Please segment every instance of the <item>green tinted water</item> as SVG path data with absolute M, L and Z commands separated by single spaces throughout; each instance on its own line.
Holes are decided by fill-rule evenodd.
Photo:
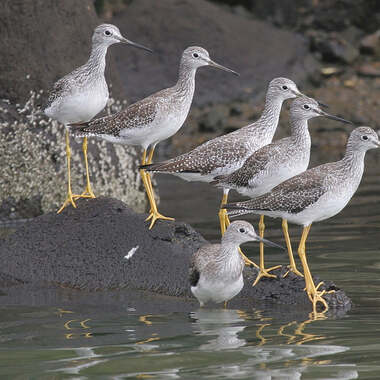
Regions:
M 249 310 L 198 309 L 197 303 L 133 292 L 121 292 L 86 294 L 67 290 L 48 291 L 23 289 L 21 293 L 14 290 L 0 296 L 0 377 L 6 379 L 120 379 L 128 378 L 177 379 L 380 379 L 380 185 L 376 165 L 372 165 L 374 170 L 366 175 L 365 180 L 350 206 L 338 216 L 312 227 L 308 248 L 308 254 L 311 270 L 322 278 L 334 280 L 353 300 L 354 306 L 350 312 L 330 312 L 326 319 L 312 320 L 308 311 L 301 308 L 263 304 Z M 160 181 L 163 199 L 160 210 L 166 214 L 191 223 L 210 239 L 219 239 L 215 214 L 220 195 L 205 185 L 190 184 L 163 176 Z M 282 240 L 279 221 L 267 219 L 267 237 L 278 242 Z M 267 255 L 267 265 L 286 263 L 286 255 Z M 298 226 L 291 226 L 291 235 L 298 242 L 300 231 Z M 257 258 L 257 247 L 249 246 L 245 251 Z

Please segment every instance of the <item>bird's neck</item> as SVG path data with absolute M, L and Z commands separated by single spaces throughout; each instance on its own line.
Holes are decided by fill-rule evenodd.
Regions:
M 263 132 L 266 136 L 270 136 L 270 142 L 275 134 L 276 129 L 278 125 L 283 100 L 276 97 L 271 97 L 268 93 L 266 98 L 263 112 L 258 121 L 253 124 Z
M 232 256 L 236 256 L 236 255 L 240 256 L 238 249 L 239 249 L 239 244 L 234 240 L 229 239 L 229 237 L 224 234 L 221 240 L 221 255 L 223 259 L 224 260 Z
M 298 146 L 302 146 L 306 148 L 310 149 L 311 145 L 311 139 L 310 134 L 308 128 L 308 121 L 304 119 L 300 119 L 295 117 L 290 117 L 291 134 L 291 138 L 295 141 Z
M 108 47 L 108 45 L 100 44 L 96 44 L 92 46 L 92 48 L 91 53 L 86 65 L 92 70 L 90 71 L 96 72 L 100 74 L 104 74 L 106 63 L 106 59 L 105 59 Z
M 349 141 L 347 144 L 347 146 L 345 154 L 342 160 L 341 160 L 346 170 L 347 170 L 353 175 L 357 175 L 361 176 L 363 174 L 364 168 L 364 160 L 366 152 L 365 150 L 358 150 L 354 145 L 354 144 Z
M 188 66 L 182 61 L 181 61 L 179 69 L 178 80 L 175 86 L 178 92 L 183 94 L 184 95 L 192 97 L 194 93 L 195 87 L 195 82 L 196 68 Z

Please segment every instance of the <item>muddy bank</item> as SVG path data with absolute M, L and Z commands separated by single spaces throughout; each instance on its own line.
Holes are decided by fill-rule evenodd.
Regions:
M 49 213 L 14 228 L 14 232 L 0 241 L 0 258 L 2 265 L 0 276 L 0 287 L 5 291 L 10 288 L 16 289 L 18 284 L 48 287 L 61 287 L 86 291 L 105 291 L 125 289 L 134 289 L 145 290 L 163 296 L 174 296 L 192 300 L 188 283 L 188 267 L 191 254 L 206 242 L 204 238 L 189 225 L 179 222 L 158 222 L 152 231 L 148 230 L 145 221 L 146 214 L 137 214 L 120 201 L 108 198 L 99 198 L 94 200 L 81 200 L 77 210 L 68 207 L 62 214 Z M 231 307 L 249 307 L 260 301 L 278 304 L 296 304 L 311 308 L 310 304 L 304 292 L 304 281 L 291 274 L 283 279 L 286 268 L 277 269 L 278 279 L 264 279 L 255 287 L 250 286 L 257 275 L 256 269 L 245 268 L 245 288 L 231 303 Z M 339 290 L 328 298 L 330 306 L 350 306 L 350 299 L 331 282 L 325 282 L 326 289 Z

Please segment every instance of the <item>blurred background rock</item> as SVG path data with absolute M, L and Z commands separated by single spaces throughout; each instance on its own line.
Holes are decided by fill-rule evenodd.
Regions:
M 240 79 L 212 69 L 199 69 L 193 108 L 183 128 L 171 139 L 159 145 L 157 159 L 187 151 L 202 142 L 245 125 L 259 116 L 267 83 L 274 76 L 286 76 L 296 81 L 302 91 L 329 105 L 330 111 L 360 124 L 366 124 L 378 129 L 380 114 L 380 3 L 376 0 L 170 0 L 91 0 L 61 2 L 50 0 L 4 0 L 0 5 L 1 51 L 8 53 L 0 56 L 0 96 L 4 99 L 0 116 L 0 204 L 0 218 L 36 215 L 56 207 L 64 198 L 66 185 L 63 129 L 38 114 L 38 107 L 53 82 L 86 61 L 90 48 L 90 39 L 93 27 L 104 21 L 116 24 L 127 37 L 154 49 L 156 54 L 150 55 L 124 46 L 113 46 L 108 53 L 107 78 L 114 99 L 131 103 L 175 82 L 181 53 L 188 45 L 199 45 L 208 49 L 213 59 L 240 72 Z M 91 140 L 90 155 L 91 173 L 96 193 L 118 197 L 140 210 L 146 206 L 136 168 L 138 156 L 134 148 L 119 147 Z M 339 156 L 351 127 L 321 119 L 311 121 L 314 161 L 324 162 Z M 84 180 L 84 169 L 79 145 L 74 145 L 74 188 L 80 190 Z M 283 112 L 276 138 L 288 134 L 287 112 Z M 36 91 L 32 99 L 24 108 L 31 91 Z M 112 112 L 123 104 L 114 103 Z

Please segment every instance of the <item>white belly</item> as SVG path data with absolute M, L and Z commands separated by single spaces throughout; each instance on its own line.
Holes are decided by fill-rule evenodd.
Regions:
M 265 215 L 272 217 L 280 217 L 284 218 L 288 220 L 288 222 L 304 226 L 308 226 L 314 222 L 322 221 L 329 218 L 334 216 L 340 212 L 347 204 L 351 198 L 352 194 L 347 194 L 347 196 L 343 196 L 339 193 L 335 194 L 329 192 L 321 196 L 321 197 L 317 202 L 306 208 L 301 212 L 297 214 L 273 212 L 261 212 Z
M 120 133 L 119 143 L 129 145 L 136 145 L 145 148 L 164 140 L 174 135 L 182 126 L 186 118 L 187 114 L 172 113 L 174 114 L 157 115 L 153 121 L 145 126 L 122 130 Z M 113 141 L 104 136 L 103 138 L 109 141 Z
M 253 180 L 249 181 L 249 186 L 247 187 L 235 188 L 240 194 L 254 198 L 262 195 L 270 191 L 275 187 L 281 183 L 305 171 L 308 165 L 308 161 L 301 165 L 279 168 L 279 170 L 273 170 L 270 172 L 263 171 L 256 176 Z
M 240 292 L 244 285 L 243 277 L 241 274 L 236 281 L 222 281 L 220 280 L 210 281 L 201 276 L 201 277 L 196 287 L 191 287 L 191 290 L 194 295 L 199 301 L 202 307 L 206 302 L 212 302 L 219 303 L 230 300 L 234 297 Z
M 91 90 L 78 92 L 67 96 L 54 102 L 49 108 L 45 110 L 46 115 L 59 121 L 64 124 L 84 122 L 89 121 L 102 111 L 106 105 L 108 100 L 108 87 L 98 86 L 94 88 L 89 89 Z

